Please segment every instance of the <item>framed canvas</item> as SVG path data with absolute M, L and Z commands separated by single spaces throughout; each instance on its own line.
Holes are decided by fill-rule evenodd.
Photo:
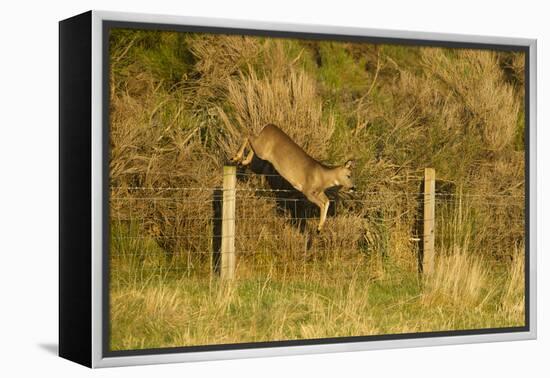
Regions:
M 60 22 L 60 188 L 59 353 L 63 357 L 90 367 L 100 367 L 419 346 L 529 339 L 536 338 L 536 41 L 529 39 L 426 33 L 314 25 L 281 24 L 247 21 L 91 11 Z

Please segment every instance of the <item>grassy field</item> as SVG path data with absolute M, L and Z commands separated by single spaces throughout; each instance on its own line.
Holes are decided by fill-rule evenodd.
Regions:
M 452 250 L 440 249 L 433 275 L 419 274 L 409 251 L 387 251 L 387 256 L 333 245 L 304 255 L 295 247 L 284 251 L 272 249 L 271 235 L 258 235 L 255 253 L 239 253 L 235 282 L 223 282 L 213 270 L 212 256 L 198 258 L 189 253 L 169 255 L 159 246 L 153 237 L 144 237 L 135 225 L 127 226 L 126 222 L 116 222 L 112 238 L 110 294 L 111 348 L 117 350 L 334 337 L 507 327 L 525 325 L 523 247 L 511 251 L 511 261 L 500 261 L 468 253 L 466 244 L 471 237 L 462 232 L 463 244 Z M 291 231 L 281 232 L 288 239 L 292 238 Z M 251 245 L 247 238 L 240 243 Z M 455 233 L 461 228 L 454 225 Z
M 186 266 L 186 261 L 174 261 L 170 264 L 147 256 L 118 257 L 112 260 L 111 301 L 111 349 L 118 350 L 299 339 L 310 339 L 343 336 L 371 335 L 520 326 L 524 324 L 523 283 L 523 259 L 517 258 L 512 266 L 494 266 L 461 252 L 439 259 L 435 274 L 422 282 L 418 274 L 401 269 L 390 262 L 385 263 L 382 271 L 363 257 L 348 261 L 338 256 L 336 265 L 321 260 L 301 267 L 288 274 L 278 264 L 258 270 L 256 266 L 241 260 L 237 270 L 238 281 L 225 283 L 205 272 L 195 272 L 190 275 L 170 268 Z M 140 249 L 145 254 L 149 249 Z
M 524 114 L 524 56 L 521 52 L 438 48 L 342 42 L 131 30 L 120 29 L 111 32 L 110 155 L 110 349 L 117 350 L 229 343 L 524 326 L 524 210 L 525 183 Z M 331 194 L 332 204 L 323 233 L 314 233 L 319 214 L 266 163 L 255 159 L 250 169 L 238 170 L 236 227 L 237 277 L 233 283 L 221 283 L 213 270 L 220 207 L 216 192 L 221 185 L 223 168 L 244 137 L 268 123 L 277 124 L 313 157 L 327 165 L 338 165 L 353 157 L 357 163 L 353 173 L 358 192 L 353 198 Z M 436 170 L 436 267 L 432 275 L 418 276 L 418 256 L 421 251 L 422 174 L 427 166 Z

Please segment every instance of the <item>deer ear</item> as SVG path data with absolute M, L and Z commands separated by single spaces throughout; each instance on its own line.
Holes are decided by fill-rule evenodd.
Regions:
M 355 161 L 353 160 L 349 160 L 345 163 L 345 167 L 349 169 L 353 168 L 355 165 Z

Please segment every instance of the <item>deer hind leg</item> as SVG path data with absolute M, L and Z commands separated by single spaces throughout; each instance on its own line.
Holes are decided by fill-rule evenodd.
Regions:
M 231 160 L 231 162 L 235 163 L 239 163 L 242 160 L 245 149 L 249 143 L 249 139 L 247 138 L 245 138 L 241 146 L 238 151 L 235 155 Z
M 250 148 L 249 152 L 245 160 L 244 160 L 240 163 L 244 166 L 246 166 L 251 163 L 252 159 L 254 155 L 254 152 L 252 148 Z

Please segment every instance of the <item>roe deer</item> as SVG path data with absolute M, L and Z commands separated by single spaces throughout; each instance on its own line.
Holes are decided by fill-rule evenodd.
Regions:
M 304 194 L 306 198 L 320 208 L 320 221 L 317 229 L 319 233 L 325 223 L 329 205 L 329 199 L 324 191 L 332 187 L 340 187 L 350 192 L 354 192 L 354 185 L 351 176 L 352 161 L 347 161 L 344 165 L 335 167 L 327 167 L 310 156 L 285 133 L 274 124 L 266 124 L 256 136 L 252 135 L 246 138 L 237 153 L 230 161 L 240 163 L 245 166 L 250 164 L 255 153 L 258 157 L 271 163 L 278 173 L 296 189 Z M 249 153 L 243 161 L 243 155 L 247 146 L 249 146 Z

